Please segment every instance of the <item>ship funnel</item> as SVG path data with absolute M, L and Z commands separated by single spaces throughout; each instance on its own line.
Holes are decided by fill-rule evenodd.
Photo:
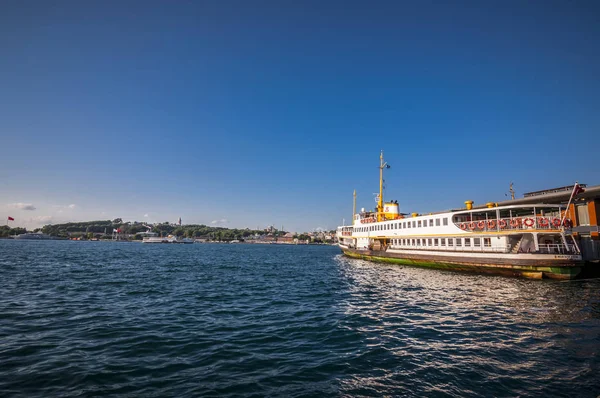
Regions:
M 491 202 L 487 202 L 489 203 L 486 203 L 486 207 L 488 208 L 492 208 L 495 207 L 495 203 Z
M 474 202 L 470 200 L 468 200 L 464 202 L 466 206 L 467 211 L 468 210 L 472 210 L 472 209 Z

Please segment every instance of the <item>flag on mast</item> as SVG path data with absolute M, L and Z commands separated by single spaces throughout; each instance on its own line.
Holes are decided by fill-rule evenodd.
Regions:
M 581 193 L 585 192 L 585 189 L 582 187 L 577 183 L 575 183 L 572 195 L 572 197 L 576 196 Z
M 15 219 L 12 217 L 8 216 L 8 219 L 6 220 L 10 221 L 14 221 Z

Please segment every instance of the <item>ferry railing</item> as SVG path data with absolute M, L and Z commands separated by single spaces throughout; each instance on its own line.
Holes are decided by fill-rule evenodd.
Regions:
M 459 252 L 465 252 L 500 253 L 508 253 L 512 250 L 510 245 L 502 246 L 412 246 L 394 245 L 390 245 L 391 249 L 418 250 L 438 251 L 442 252 L 446 251 Z
M 573 244 L 566 244 L 568 245 L 560 244 L 539 244 L 539 252 L 546 254 L 574 254 L 578 253 L 576 246 Z
M 529 217 L 519 217 L 495 219 L 466 221 L 453 223 L 460 229 L 471 232 L 496 232 L 522 230 L 554 230 L 559 231 L 562 229 L 559 223 L 560 218 L 551 216 L 549 217 L 537 217 L 531 216 Z
M 442 252 L 447 251 L 455 252 L 484 253 L 510 253 L 512 249 L 512 245 L 500 246 L 420 246 L 390 245 L 389 247 L 393 249 L 438 251 Z M 540 244 L 538 252 L 529 252 L 527 253 L 550 254 L 578 254 L 577 247 L 573 244 Z M 519 254 L 523 254 L 521 251 Z

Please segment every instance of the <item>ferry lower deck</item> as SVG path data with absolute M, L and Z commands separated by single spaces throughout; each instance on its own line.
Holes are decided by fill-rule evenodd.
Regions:
M 407 250 L 386 248 L 387 250 L 356 249 L 340 244 L 340 247 L 345 255 L 353 258 L 388 263 L 461 271 L 465 271 L 496 274 L 510 276 L 520 276 L 539 279 L 545 278 L 558 279 L 573 279 L 581 272 L 582 266 L 581 256 L 573 254 L 555 254 L 551 255 L 531 253 L 497 253 L 493 255 L 489 253 L 459 252 L 424 250 Z

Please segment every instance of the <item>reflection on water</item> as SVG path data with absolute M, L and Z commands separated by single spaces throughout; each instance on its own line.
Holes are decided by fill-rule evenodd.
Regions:
M 0 395 L 21 397 L 98 396 L 306 397 L 369 396 L 562 396 L 595 397 L 600 394 L 600 360 L 599 281 L 557 282 L 486 276 L 371 263 L 343 258 L 336 247 L 277 245 L 151 245 L 102 242 L 40 241 L 0 241 Z
M 600 349 L 600 302 L 599 281 L 556 282 L 500 277 L 381 264 L 337 256 L 339 272 L 346 281 L 348 294 L 340 304 L 345 315 L 345 327 L 357 330 L 365 341 L 364 350 L 359 356 L 362 365 L 369 364 L 370 370 L 361 369 L 360 376 L 347 377 L 342 383 L 343 391 L 352 394 L 391 394 L 401 388 L 403 394 L 442 393 L 458 396 L 473 395 L 512 395 L 517 391 L 526 391 L 532 395 L 563 392 L 567 395 L 576 383 L 593 381 L 592 370 L 599 367 L 598 356 Z M 589 392 L 599 388 L 599 383 L 589 385 Z

